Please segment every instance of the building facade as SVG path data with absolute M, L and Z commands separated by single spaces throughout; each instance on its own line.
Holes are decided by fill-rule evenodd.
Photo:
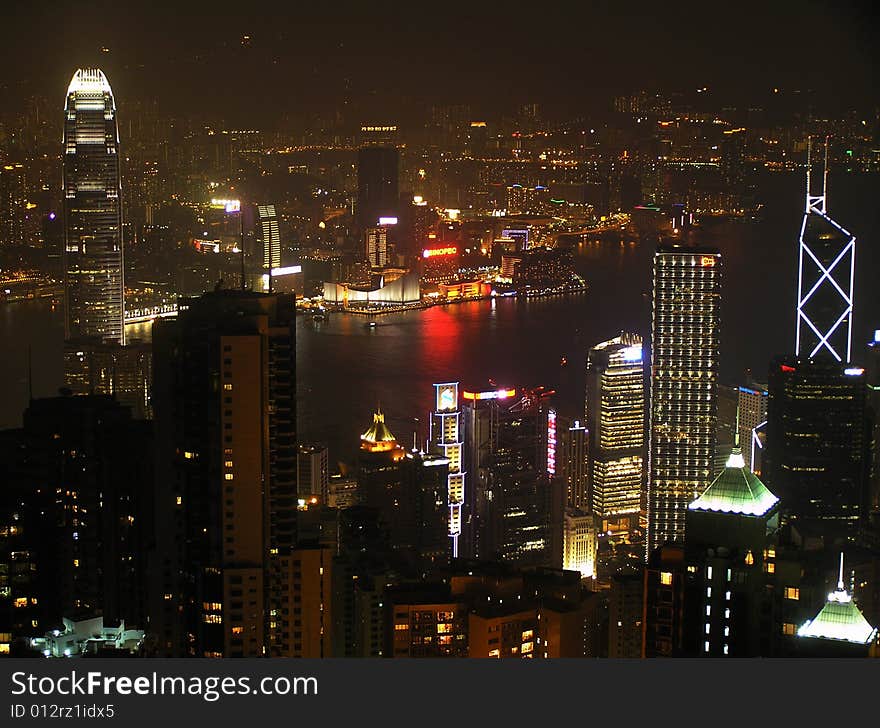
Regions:
M 648 531 L 647 554 L 667 542 L 683 541 L 685 536 L 685 513 L 688 504 L 708 486 L 712 479 L 717 413 L 717 384 L 719 361 L 719 332 L 721 285 L 721 254 L 716 250 L 671 245 L 660 247 L 654 257 L 649 462 L 647 501 Z

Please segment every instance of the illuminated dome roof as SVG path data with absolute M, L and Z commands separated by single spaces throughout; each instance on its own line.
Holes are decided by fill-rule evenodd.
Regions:
M 101 69 L 94 68 L 82 68 L 77 70 L 73 76 L 68 88 L 68 95 L 75 92 L 80 93 L 100 94 L 105 92 L 113 94 L 108 79 Z
M 385 424 L 384 415 L 378 410 L 373 416 L 373 422 L 370 428 L 360 436 L 362 443 L 361 448 L 365 450 L 376 451 L 390 450 L 397 447 L 397 440 Z
M 815 618 L 804 623 L 798 630 L 798 636 L 835 640 L 866 645 L 873 641 L 876 635 L 876 629 L 870 625 L 852 599 L 851 595 L 844 589 L 843 576 L 843 557 L 841 553 L 840 576 L 836 590 L 828 594 L 827 601 Z
M 764 516 L 779 500 L 761 481 L 756 475 L 746 468 L 740 447 L 736 446 L 733 449 L 724 469 L 703 493 L 687 507 L 691 510 L 709 511 L 758 516 Z

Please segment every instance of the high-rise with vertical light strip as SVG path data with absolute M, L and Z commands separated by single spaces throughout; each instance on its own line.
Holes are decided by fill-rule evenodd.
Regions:
M 84 68 L 76 71 L 67 90 L 63 139 L 63 182 L 65 298 L 65 335 L 67 339 L 93 337 L 105 342 L 124 343 L 124 278 L 119 147 L 115 100 L 107 77 L 100 69 Z
M 713 478 L 713 462 L 717 413 L 717 391 L 721 286 L 721 254 L 717 249 L 688 247 L 680 245 L 660 245 L 654 257 L 653 290 L 650 435 L 649 454 L 647 554 L 666 543 L 684 540 L 686 506 L 706 489 Z

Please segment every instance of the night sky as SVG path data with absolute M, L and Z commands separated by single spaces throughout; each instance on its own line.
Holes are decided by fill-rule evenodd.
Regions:
M 4 107 L 32 94 L 62 96 L 73 69 L 95 63 L 107 71 L 118 98 L 154 98 L 174 113 L 218 114 L 237 123 L 271 124 L 282 114 L 335 110 L 348 100 L 365 113 L 399 118 L 420 103 L 470 103 L 477 113 L 492 114 L 498 106 L 537 101 L 553 113 L 568 116 L 608 109 L 610 96 L 640 89 L 674 91 L 709 86 L 714 105 L 761 104 L 771 88 L 813 90 L 808 101 L 817 109 L 874 108 L 879 91 L 877 25 L 871 2 L 654 2 L 408 3 L 199 2 L 49 1 L 32 3 L 13 0 L 4 4 L 0 67 L 0 98 Z M 806 95 L 788 98 L 803 109 Z M 242 35 L 251 35 L 250 47 L 241 46 Z

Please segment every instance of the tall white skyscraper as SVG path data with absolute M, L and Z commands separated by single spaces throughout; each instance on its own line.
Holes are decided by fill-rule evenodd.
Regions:
M 647 554 L 668 542 L 683 542 L 685 535 L 685 516 L 688 504 L 704 492 L 712 480 L 717 414 L 717 384 L 719 361 L 719 326 L 721 287 L 721 255 L 718 250 L 671 245 L 660 247 L 654 257 L 653 288 L 651 398 L 648 489 L 647 497 L 648 521 Z
M 63 137 L 63 178 L 65 301 L 65 338 L 95 337 L 105 342 L 124 343 L 124 265 L 122 231 L 119 143 L 114 96 L 106 76 L 100 69 L 87 68 L 76 70 L 67 91 Z

